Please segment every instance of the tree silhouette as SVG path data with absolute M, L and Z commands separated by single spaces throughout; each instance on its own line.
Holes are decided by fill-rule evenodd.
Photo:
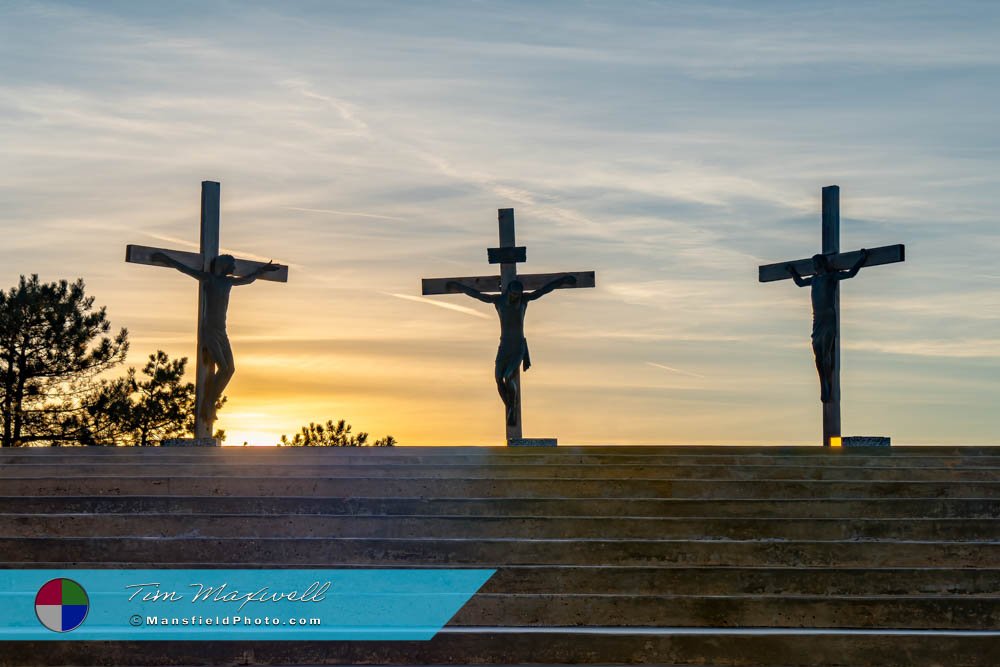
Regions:
M 86 401 L 78 422 L 73 427 L 81 444 L 96 445 L 153 446 L 163 439 L 181 437 L 194 429 L 195 384 L 183 381 L 187 358 L 171 360 L 162 350 L 150 355 L 142 371 L 144 379 L 138 379 L 136 369 L 130 367 L 124 377 L 103 381 Z
M 80 397 L 88 391 L 96 375 L 122 362 L 127 351 L 127 331 L 123 329 L 113 337 L 109 336 L 110 326 L 104 308 L 93 309 L 93 297 L 85 296 L 83 280 L 41 283 L 36 274 L 26 279 L 22 274 L 17 286 L 0 293 L 0 420 L 3 426 L 0 446 L 8 447 L 43 441 L 56 442 L 67 439 L 65 425 L 81 408 Z
M 314 446 L 337 447 L 360 447 L 364 446 L 387 447 L 398 444 L 394 437 L 390 435 L 372 442 L 368 441 L 369 434 L 365 432 L 360 432 L 354 436 L 351 432 L 353 428 L 342 419 L 336 422 L 329 420 L 324 424 L 311 423 L 304 427 L 289 440 L 286 435 L 282 435 L 278 446 Z

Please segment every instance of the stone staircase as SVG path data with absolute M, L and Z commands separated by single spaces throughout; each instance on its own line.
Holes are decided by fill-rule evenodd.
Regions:
M 1000 665 L 1000 448 L 925 447 L 880 449 L 697 447 L 566 447 L 546 449 L 396 447 L 391 449 L 235 448 L 209 449 L 0 449 L 0 567 L 496 567 L 498 572 L 431 642 L 0 642 L 0 665 L 459 664 L 607 664 L 804 666 L 809 665 Z

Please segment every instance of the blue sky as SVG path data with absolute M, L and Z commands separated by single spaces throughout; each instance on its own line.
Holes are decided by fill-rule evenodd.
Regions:
M 0 251 L 3 285 L 34 271 L 46 279 L 82 276 L 115 325 L 130 328 L 133 364 L 159 347 L 177 356 L 193 354 L 195 291 L 183 276 L 122 262 L 126 242 L 188 249 L 196 241 L 199 181 L 222 181 L 222 245 L 244 256 L 285 261 L 293 268 L 288 285 L 256 285 L 235 293 L 229 321 L 238 368 L 221 425 L 236 437 L 262 443 L 311 419 L 345 416 L 359 427 L 413 444 L 495 444 L 502 433 L 501 410 L 491 378 L 497 328 L 489 308 L 458 296 L 419 299 L 419 277 L 487 273 L 484 248 L 496 244 L 496 208 L 514 207 L 528 271 L 597 270 L 598 289 L 559 292 L 532 306 L 526 327 L 535 365 L 525 378 L 525 435 L 558 436 L 563 442 L 816 442 L 820 415 L 809 341 L 809 295 L 790 283 L 758 285 L 757 264 L 809 256 L 819 249 L 820 187 L 842 186 L 842 248 L 907 243 L 907 263 L 867 270 L 843 289 L 844 434 L 886 434 L 900 442 L 995 443 L 1000 364 L 997 207 L 1000 9 L 993 3 L 297 2 L 58 3 L 13 1 L 0 6 L 0 219 L 6 241 Z

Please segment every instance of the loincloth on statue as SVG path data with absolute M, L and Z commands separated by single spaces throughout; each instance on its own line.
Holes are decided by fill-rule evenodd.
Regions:
M 812 332 L 811 336 L 814 344 L 829 344 L 836 338 L 837 330 L 837 317 L 836 312 L 831 310 L 824 313 L 814 314 Z
M 496 371 L 498 376 L 504 376 L 509 375 L 516 371 L 519 365 L 522 365 L 523 370 L 527 371 L 531 365 L 530 356 L 526 339 L 522 337 L 520 340 L 515 339 L 511 340 L 501 338 L 495 362 Z
M 220 362 L 216 355 L 232 355 L 231 345 L 225 328 L 205 327 L 201 330 L 200 343 L 214 363 Z

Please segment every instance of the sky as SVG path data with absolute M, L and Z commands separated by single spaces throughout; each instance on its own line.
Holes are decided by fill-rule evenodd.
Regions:
M 524 377 L 524 435 L 582 444 L 818 444 L 821 414 L 811 350 L 809 294 L 789 282 L 758 284 L 757 265 L 807 257 L 820 250 L 820 189 L 841 185 L 842 249 L 906 243 L 906 263 L 868 268 L 841 289 L 844 435 L 889 435 L 895 443 L 996 443 L 1000 417 L 1000 280 L 997 188 L 1000 171 L 1000 6 L 986 2 L 211 2 L 1 2 L 0 12 L 0 287 L 35 272 L 44 280 L 81 277 L 115 326 L 130 330 L 130 366 L 160 348 L 172 356 L 193 356 L 197 291 L 192 279 L 166 269 L 124 263 L 126 243 L 197 250 L 200 181 L 222 182 L 222 249 L 243 257 L 288 263 L 289 281 L 234 288 L 228 322 L 237 368 L 219 424 L 232 444 L 271 444 L 308 422 L 342 418 L 377 437 L 390 433 L 405 445 L 502 445 L 504 413 L 491 375 L 499 328 L 491 307 L 459 295 L 420 297 L 420 278 L 489 274 L 485 248 L 497 245 L 496 208 L 515 208 L 518 244 L 528 248 L 521 272 L 596 271 L 597 288 L 559 291 L 530 306 L 525 327 L 534 365 Z

